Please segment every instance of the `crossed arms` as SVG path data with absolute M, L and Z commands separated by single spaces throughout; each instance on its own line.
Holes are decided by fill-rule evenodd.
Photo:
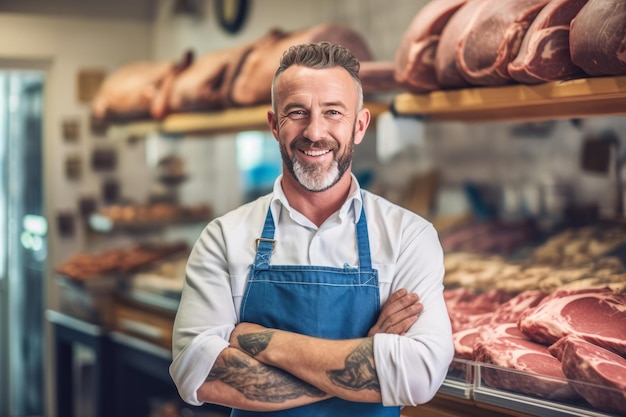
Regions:
M 327 340 L 274 329 L 269 329 L 252 323 L 239 323 L 231 334 L 229 346 L 220 353 L 206 380 L 198 390 L 197 395 L 200 401 L 225 405 L 231 407 L 255 411 L 274 411 L 309 404 L 332 397 L 338 397 L 346 400 L 364 402 L 381 402 L 380 386 L 373 354 L 373 336 L 378 333 L 404 334 L 417 320 L 423 308 L 417 295 L 402 289 L 392 294 L 383 307 L 377 322 L 364 338 L 343 340 Z

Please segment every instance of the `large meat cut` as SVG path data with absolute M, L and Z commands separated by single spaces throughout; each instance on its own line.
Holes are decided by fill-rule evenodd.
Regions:
M 213 110 L 230 106 L 230 91 L 235 78 L 247 55 L 255 48 L 262 48 L 268 44 L 274 44 L 277 40 L 287 37 L 287 33 L 276 30 L 271 30 L 264 36 L 254 41 L 238 46 L 209 52 L 197 59 L 186 71 L 176 78 L 168 98 L 166 107 L 162 114 L 168 113 L 202 111 Z M 154 118 L 159 115 L 153 113 Z
M 621 355 L 626 355 L 626 295 L 614 292 L 606 287 L 601 289 L 569 290 L 558 290 L 547 296 L 535 307 L 522 314 L 518 323 L 520 330 L 530 339 L 549 346 L 565 336 L 574 335 Z
M 551 0 L 538 14 L 529 27 L 524 37 L 517 57 L 508 65 L 508 74 L 515 80 L 522 83 L 532 84 L 557 80 L 563 80 L 583 76 L 584 72 L 571 61 L 569 40 L 570 24 L 573 19 L 588 0 Z
M 270 102 L 270 93 L 272 81 L 282 55 L 290 46 L 303 43 L 326 41 L 339 44 L 351 50 L 355 57 L 361 61 L 372 61 L 372 55 L 363 37 L 353 30 L 345 26 L 334 24 L 322 24 L 290 33 L 286 36 L 279 37 L 260 44 L 247 54 L 234 79 L 229 95 L 229 101 L 236 106 L 245 106 Z
M 626 0 L 589 0 L 574 19 L 571 24 L 570 33 L 570 49 L 572 61 L 588 74 L 593 76 L 606 75 L 617 75 L 626 74 Z
M 435 71 L 438 84 L 444 88 L 456 88 L 468 86 L 469 84 L 461 75 L 457 65 L 457 55 L 469 33 L 474 23 L 493 0 L 468 0 L 448 21 L 441 33 L 435 54 Z
M 434 65 L 436 51 L 441 33 L 451 17 L 467 0 L 432 0 L 419 10 L 411 22 L 404 35 L 400 45 L 396 52 L 394 77 L 397 83 L 409 92 L 417 93 L 431 91 L 439 88 Z
M 519 331 L 515 323 L 494 324 L 481 327 L 474 344 L 474 356 L 477 361 L 523 372 L 518 372 L 492 367 L 484 367 L 481 372 L 484 382 L 490 386 L 556 400 L 568 401 L 579 397 L 567 380 L 562 370 L 560 361 L 549 353 L 548 347 L 529 340 Z
M 489 86 L 506 84 L 512 82 L 507 69 L 509 63 L 517 56 L 523 38 L 529 26 L 537 15 L 549 0 L 490 0 L 487 7 L 483 7 L 479 15 L 473 20 L 464 37 L 460 40 L 456 54 L 456 62 L 461 75 L 469 84 Z
M 561 360 L 563 373 L 570 379 L 575 390 L 592 405 L 601 410 L 626 414 L 626 359 L 598 346 L 573 336 L 569 336 L 560 340 L 554 345 L 549 348 L 550 352 Z
M 159 106 L 166 98 L 168 88 L 163 89 L 164 86 L 171 86 L 173 80 L 193 62 L 193 52 L 187 51 L 179 62 L 167 60 L 153 62 L 147 61 L 138 61 L 130 63 L 121 67 L 106 77 L 99 89 L 91 104 L 91 115 L 96 120 L 105 121 L 123 121 L 131 119 L 150 117 L 153 106 Z

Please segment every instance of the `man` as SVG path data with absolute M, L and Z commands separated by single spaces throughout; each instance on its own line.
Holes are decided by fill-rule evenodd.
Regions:
M 291 47 L 283 56 L 272 86 L 272 110 L 268 112 L 268 122 L 281 150 L 284 173 L 276 180 L 273 192 L 212 221 L 201 234 L 188 260 L 185 285 L 174 327 L 174 358 L 170 371 L 183 399 L 192 404 L 215 403 L 232 407 L 234 416 L 253 416 L 269 411 L 271 416 L 399 416 L 401 406 L 429 402 L 444 379 L 453 354 L 450 324 L 443 297 L 443 254 L 433 225 L 416 215 L 362 189 L 351 172 L 353 148 L 363 140 L 371 115 L 363 105 L 358 62 L 346 48 L 325 42 Z

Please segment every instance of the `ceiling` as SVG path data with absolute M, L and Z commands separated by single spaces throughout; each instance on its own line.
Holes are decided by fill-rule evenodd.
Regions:
M 154 18 L 157 1 L 153 0 L 34 0 L 0 0 L 0 13 L 13 13 L 28 14 L 51 15 L 70 17 L 81 17 L 136 20 L 149 22 Z

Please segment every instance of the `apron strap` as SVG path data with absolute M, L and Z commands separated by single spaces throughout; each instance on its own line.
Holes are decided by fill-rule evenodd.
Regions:
M 262 233 L 261 238 L 256 240 L 257 249 L 253 268 L 262 270 L 269 268 L 270 259 L 276 243 L 274 239 L 275 226 L 270 207 L 268 209 Z
M 367 223 L 365 212 L 364 208 L 362 203 L 361 214 L 356 226 L 356 236 L 359 258 L 359 270 L 371 270 L 372 266 Z
M 260 238 L 256 240 L 257 249 L 254 264 L 254 268 L 258 270 L 268 269 L 271 255 L 277 242 L 274 240 L 275 226 L 273 216 L 270 208 L 268 208 L 263 230 Z M 364 208 L 362 204 L 360 217 L 356 227 L 356 235 L 357 247 L 359 258 L 359 270 L 371 270 L 372 267 L 367 222 Z

